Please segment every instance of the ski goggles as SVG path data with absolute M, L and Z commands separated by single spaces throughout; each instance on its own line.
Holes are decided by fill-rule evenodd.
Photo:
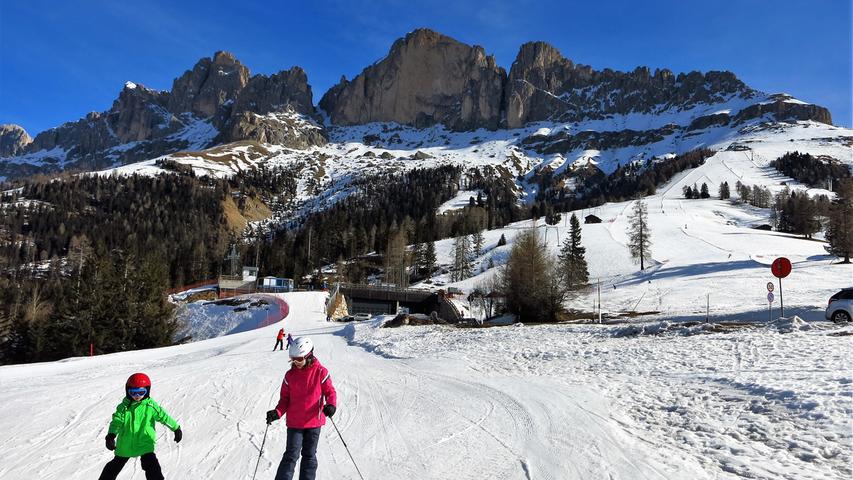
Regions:
M 300 363 L 306 361 L 311 356 L 310 354 L 306 356 L 294 357 L 290 357 L 290 359 L 292 362 L 296 362 Z
M 128 388 L 127 391 L 128 395 L 132 397 L 140 397 L 144 396 L 148 393 L 148 389 L 144 387 L 139 387 L 141 388 Z

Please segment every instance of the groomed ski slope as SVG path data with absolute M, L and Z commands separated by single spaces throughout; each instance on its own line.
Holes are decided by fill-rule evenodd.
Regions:
M 850 373 L 839 368 L 853 354 L 848 337 L 831 337 L 821 330 L 780 334 L 776 331 L 688 336 L 613 338 L 614 327 L 521 326 L 471 331 L 438 326 L 378 330 L 377 323 L 331 324 L 324 321 L 322 292 L 284 294 L 291 311 L 284 324 L 288 331 L 313 338 L 319 359 L 331 370 L 339 396 L 339 414 L 334 418 L 367 479 L 596 479 L 720 479 L 747 475 L 753 478 L 837 478 L 850 467 Z M 159 428 L 158 455 L 168 478 L 251 479 L 264 431 L 264 412 L 274 404 L 282 375 L 288 367 L 286 353 L 270 351 L 279 323 L 261 329 L 180 346 L 0 368 L 0 453 L 0 478 L 14 480 L 35 478 L 94 479 L 112 454 L 102 447 L 112 408 L 123 398 L 122 383 L 131 372 L 144 371 L 153 378 L 152 396 L 178 420 L 185 432 L 183 443 L 173 444 L 171 432 Z M 319 480 L 359 478 L 334 429 L 328 424 L 321 435 Z M 284 447 L 285 429 L 281 421 L 270 428 L 257 479 L 272 479 Z M 137 462 L 127 466 L 122 479 L 144 479 Z
M 331 370 L 339 395 L 340 414 L 335 418 L 366 478 L 608 478 L 676 478 L 682 474 L 703 478 L 698 465 L 689 459 L 664 455 L 620 427 L 621 416 L 609 411 L 607 399 L 592 389 L 543 378 L 508 375 L 486 377 L 462 363 L 432 357 L 419 360 L 392 360 L 346 344 L 352 327 L 324 322 L 322 293 L 286 294 L 291 311 L 284 325 L 296 335 L 308 335 L 315 341 L 318 358 Z M 0 368 L 0 403 L 5 406 L 0 428 L 4 432 L 1 443 L 0 476 L 5 479 L 49 478 L 94 479 L 112 454 L 102 447 L 112 409 L 122 398 L 124 381 L 131 372 L 144 371 L 153 378 L 152 396 L 180 423 L 185 433 L 182 444 L 173 444 L 171 432 L 159 428 L 158 455 L 168 478 L 238 479 L 251 477 L 264 431 L 264 412 L 275 404 L 282 375 L 288 366 L 286 353 L 269 351 L 279 325 L 182 346 L 47 363 Z M 355 479 L 358 475 L 331 425 L 323 431 L 318 479 Z M 270 428 L 257 478 L 272 478 L 284 448 L 285 427 L 280 421 Z M 137 463 L 120 478 L 144 478 Z

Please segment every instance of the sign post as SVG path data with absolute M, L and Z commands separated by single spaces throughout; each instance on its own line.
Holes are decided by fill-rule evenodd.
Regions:
M 791 261 L 784 257 L 779 257 L 774 260 L 771 266 L 771 271 L 775 277 L 779 278 L 780 300 L 780 316 L 784 318 L 784 306 L 781 279 L 788 276 L 792 269 Z
M 767 296 L 768 304 L 768 320 L 772 322 L 772 303 L 774 299 L 774 296 L 772 292 L 768 292 Z
M 774 285 L 772 282 L 767 282 L 766 286 L 768 293 L 767 297 L 768 303 L 768 311 L 769 313 L 768 320 L 772 322 L 772 304 L 774 297 L 773 295 Z

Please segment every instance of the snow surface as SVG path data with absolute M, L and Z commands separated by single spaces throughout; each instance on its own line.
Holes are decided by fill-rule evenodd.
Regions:
M 830 336 L 827 328 L 783 334 L 772 328 L 755 328 L 723 334 L 613 337 L 613 326 L 583 325 L 521 326 L 475 329 L 435 326 L 377 329 L 380 320 L 356 324 L 326 323 L 323 310 L 326 294 L 317 291 L 282 294 L 291 309 L 283 324 L 287 331 L 314 339 L 317 356 L 331 371 L 339 399 L 335 422 L 365 478 L 556 479 L 730 479 L 849 478 L 851 457 L 851 373 L 841 368 L 853 353 L 848 337 Z M 186 345 L 37 364 L 0 367 L 0 402 L 5 407 L 0 423 L 0 478 L 59 478 L 71 480 L 95 478 L 112 455 L 102 446 L 111 413 L 122 397 L 124 379 L 133 372 L 144 371 L 153 378 L 152 396 L 179 422 L 185 433 L 182 443 L 174 444 L 170 433 L 160 426 L 157 453 L 168 478 L 250 479 L 264 435 L 264 412 L 274 405 L 287 362 L 285 353 L 269 351 L 280 323 L 263 328 Z M 359 477 L 334 428 L 328 424 L 321 433 L 318 479 L 355 479 Z M 284 449 L 286 429 L 281 421 L 269 428 L 257 478 L 272 478 Z M 121 478 L 143 479 L 138 462 L 128 464 Z
M 175 340 L 181 340 L 189 337 L 193 341 L 202 340 L 251 330 L 277 322 L 286 315 L 287 308 L 278 297 L 259 294 L 255 295 L 243 295 L 227 301 L 198 301 L 190 303 L 177 302 L 177 317 L 183 321 L 184 325 L 176 336 Z
M 468 206 L 472 197 L 476 200 L 479 191 L 471 190 L 460 190 L 455 197 L 442 204 L 437 210 L 437 214 L 442 214 L 456 210 L 461 210 Z M 485 197 L 483 197 L 484 201 Z

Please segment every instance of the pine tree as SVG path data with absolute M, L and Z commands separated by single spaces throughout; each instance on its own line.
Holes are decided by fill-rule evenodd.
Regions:
M 710 196 L 707 184 L 703 182 L 700 190 L 699 197 L 704 199 L 709 198 L 710 198 Z
M 829 223 L 827 228 L 826 237 L 829 244 L 829 251 L 836 256 L 845 258 L 843 263 L 850 263 L 850 257 L 853 252 L 853 180 L 847 178 L 837 184 L 836 193 L 836 198 L 833 202 L 831 207 Z
M 644 269 L 646 261 L 651 259 L 651 248 L 650 231 L 648 222 L 647 207 L 641 199 L 636 201 L 632 212 L 629 216 L 629 227 L 627 232 L 629 237 L 628 246 L 631 256 L 635 259 L 639 260 L 641 270 Z
M 726 180 L 720 184 L 719 189 L 719 198 L 722 200 L 729 199 L 730 197 L 730 189 L 728 184 Z
M 751 189 L 747 186 L 743 184 L 739 179 L 735 185 L 735 189 L 738 195 L 740 203 L 749 203 L 749 194 Z
M 437 259 L 436 254 L 435 245 L 436 244 L 432 241 L 426 243 L 423 255 L 423 260 L 422 267 L 426 272 L 427 275 L 430 276 L 435 268 Z
M 569 235 L 564 242 L 559 257 L 560 272 L 563 282 L 563 286 L 568 290 L 574 290 L 584 285 L 588 282 L 588 270 L 587 263 L 585 259 L 585 248 L 581 243 L 581 228 L 578 220 L 575 214 L 572 214 L 570 221 L 570 230 Z
M 503 235 L 502 233 L 497 244 L 498 247 L 506 245 L 507 243 L 504 233 Z
M 471 242 L 473 249 L 473 254 L 475 258 L 480 256 L 482 254 L 482 250 L 484 243 L 484 238 L 482 230 L 478 229 L 472 235 Z
M 454 264 L 452 276 L 452 281 L 457 282 L 470 277 L 472 273 L 472 267 L 470 257 L 470 245 L 467 234 L 462 236 L 456 237 L 454 247 Z
M 510 255 L 502 272 L 500 281 L 501 289 L 505 296 L 507 309 L 518 316 L 523 321 L 553 322 L 559 319 L 559 315 L 563 310 L 563 303 L 566 297 L 566 290 L 562 288 L 556 262 L 549 253 L 544 241 L 535 230 L 529 230 L 518 235 L 514 241 Z

